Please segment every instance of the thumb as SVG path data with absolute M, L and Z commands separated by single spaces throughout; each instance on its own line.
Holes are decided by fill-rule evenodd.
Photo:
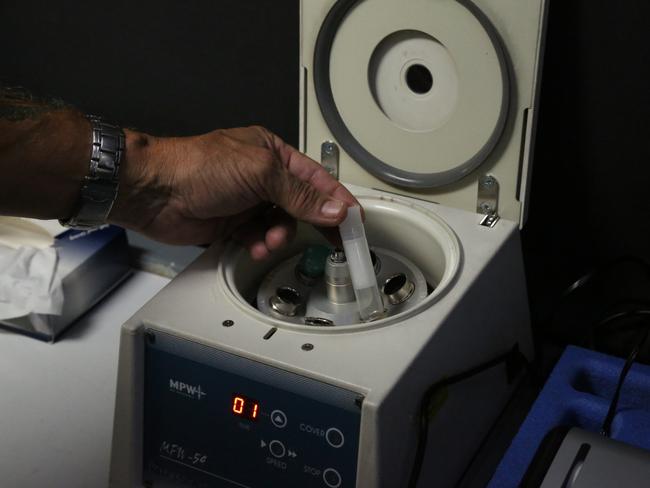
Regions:
M 280 206 L 294 218 L 316 225 L 329 227 L 338 225 L 346 218 L 348 204 L 320 192 L 308 183 L 299 179 L 286 170 L 283 174 L 284 180 L 281 184 L 276 186 L 278 194 L 273 196 L 273 203 Z

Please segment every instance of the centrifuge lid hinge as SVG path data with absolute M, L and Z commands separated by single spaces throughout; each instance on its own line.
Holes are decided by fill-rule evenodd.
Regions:
M 339 149 L 336 143 L 332 141 L 324 141 L 321 146 L 321 165 L 325 168 L 328 173 L 338 180 L 339 178 Z
M 485 215 L 480 224 L 481 225 L 489 227 L 493 227 L 499 219 L 498 210 L 499 186 L 498 180 L 492 175 L 487 174 L 481 176 L 478 181 L 477 213 Z

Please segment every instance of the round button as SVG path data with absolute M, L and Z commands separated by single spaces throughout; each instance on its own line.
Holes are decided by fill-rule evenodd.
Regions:
M 284 447 L 283 443 L 277 440 L 272 440 L 269 445 L 269 449 L 272 455 L 277 458 L 281 458 L 285 456 L 286 452 L 285 445 Z
M 338 471 L 332 468 L 326 468 L 323 473 L 323 479 L 326 485 L 330 488 L 337 488 L 341 486 L 342 481 L 341 476 Z
M 345 441 L 344 434 L 338 429 L 333 427 L 326 430 L 326 440 L 330 446 L 335 448 L 339 448 L 343 446 Z
M 278 428 L 284 428 L 287 424 L 287 418 L 285 414 L 285 413 L 280 410 L 274 410 L 271 414 L 271 420 L 274 426 Z

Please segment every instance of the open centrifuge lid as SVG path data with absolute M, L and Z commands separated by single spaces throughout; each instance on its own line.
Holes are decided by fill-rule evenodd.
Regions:
M 301 106 L 301 148 L 339 176 L 339 180 L 481 213 L 493 211 L 512 220 L 523 222 L 531 150 L 544 14 L 544 0 L 302 0 L 301 59 L 303 70 Z

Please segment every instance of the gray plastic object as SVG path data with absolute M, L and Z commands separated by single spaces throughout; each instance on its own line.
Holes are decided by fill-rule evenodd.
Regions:
M 650 481 L 650 453 L 646 451 L 600 435 L 577 428 L 573 428 L 566 434 L 557 451 L 539 488 L 617 488 L 621 487 L 632 488 L 644 488 L 649 486 Z

